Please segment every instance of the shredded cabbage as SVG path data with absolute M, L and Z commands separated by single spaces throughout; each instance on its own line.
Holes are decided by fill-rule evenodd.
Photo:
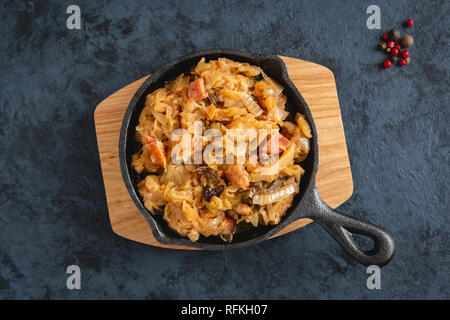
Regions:
M 265 205 L 270 204 L 278 201 L 287 196 L 298 192 L 298 185 L 293 184 L 289 184 L 273 192 L 269 193 L 255 195 L 252 200 L 252 204 Z
M 162 214 L 169 227 L 192 241 L 197 241 L 202 236 L 218 236 L 225 241 L 232 241 L 235 226 L 244 223 L 254 226 L 277 224 L 291 205 L 293 197 L 299 192 L 300 179 L 304 172 L 303 168 L 297 163 L 305 159 L 310 149 L 311 128 L 303 115 L 296 113 L 294 122 L 284 120 L 289 114 L 286 110 L 287 97 L 283 93 L 283 87 L 256 66 L 223 58 L 207 61 L 203 58 L 188 73 L 180 75 L 146 96 L 144 107 L 140 114 L 135 133 L 136 140 L 142 147 L 131 158 L 131 167 L 144 178 L 137 185 L 145 207 L 153 214 Z M 193 146 L 194 124 L 198 121 L 203 123 L 203 132 L 213 128 L 223 135 L 219 140 L 203 138 L 195 143 L 204 151 L 207 146 L 214 147 L 213 157 L 203 158 L 202 165 L 185 163 L 193 159 L 194 151 L 181 152 L 178 144 Z M 273 131 L 281 132 L 291 143 L 276 161 L 239 163 L 237 159 L 245 158 L 250 152 L 255 153 L 258 159 L 273 160 L 272 155 L 258 153 L 264 141 Z M 257 137 L 244 137 L 249 150 L 225 150 L 226 141 L 238 141 L 243 133 L 262 129 L 266 132 Z M 155 150 L 145 143 L 149 136 L 165 159 L 163 168 L 159 157 L 155 157 Z M 171 140 L 173 132 L 181 127 L 188 132 L 175 141 Z M 221 157 L 225 160 L 227 155 L 238 163 L 232 166 L 215 161 Z M 172 154 L 183 160 L 184 164 L 172 163 Z M 200 78 L 204 79 L 191 87 L 191 100 L 188 95 L 190 84 Z M 267 186 L 273 183 L 276 187 L 274 191 Z M 231 135 L 230 129 L 236 130 Z

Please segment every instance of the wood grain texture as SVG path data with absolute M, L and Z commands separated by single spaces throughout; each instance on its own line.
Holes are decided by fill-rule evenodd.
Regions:
M 306 61 L 287 57 L 281 57 L 287 65 L 289 76 L 302 94 L 312 112 L 318 133 L 319 143 L 319 168 L 317 176 L 317 185 L 318 191 L 324 201 L 329 205 L 334 208 L 346 201 L 353 193 L 353 185 L 345 138 L 336 87 L 333 73 L 323 66 Z M 120 128 L 124 113 L 133 95 L 147 77 L 144 77 L 119 90 L 100 103 L 95 110 L 94 116 L 101 164 L 111 226 L 114 232 L 123 237 L 139 242 L 151 245 L 176 249 L 196 249 L 192 247 L 162 244 L 156 241 L 147 222 L 135 205 L 128 192 L 122 179 L 119 163 L 118 147 Z M 311 219 L 301 219 L 294 222 L 279 232 L 274 237 L 293 231 L 310 223 Z

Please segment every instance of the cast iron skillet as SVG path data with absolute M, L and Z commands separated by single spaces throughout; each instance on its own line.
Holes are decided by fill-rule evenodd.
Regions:
M 155 237 L 160 243 L 181 245 L 210 250 L 221 250 L 239 248 L 256 244 L 269 238 L 294 221 L 301 218 L 309 218 L 317 222 L 352 256 L 362 264 L 383 266 L 390 261 L 394 253 L 394 242 L 390 235 L 380 228 L 374 225 L 343 214 L 336 211 L 323 202 L 317 191 L 315 181 L 318 164 L 318 142 L 316 128 L 310 111 L 305 101 L 288 76 L 286 66 L 280 58 L 274 55 L 258 55 L 223 49 L 213 49 L 187 55 L 173 61 L 153 73 L 141 86 L 133 97 L 125 113 L 120 133 L 119 150 L 120 165 L 124 181 L 129 192 L 137 207 L 147 220 Z M 291 113 L 297 111 L 305 115 L 311 126 L 313 136 L 309 155 L 302 165 L 306 172 L 301 180 L 300 192 L 295 197 L 292 206 L 287 212 L 278 225 L 254 228 L 236 233 L 232 243 L 226 243 L 217 237 L 202 237 L 194 243 L 171 230 L 160 215 L 153 215 L 146 210 L 137 190 L 137 182 L 142 179 L 130 166 L 131 155 L 139 150 L 139 146 L 134 137 L 135 128 L 138 122 L 139 115 L 144 105 L 146 95 L 158 88 L 163 87 L 167 81 L 174 79 L 178 75 L 189 71 L 191 67 L 197 64 L 202 56 L 208 60 L 223 57 L 260 66 L 267 74 L 275 79 L 285 88 L 284 92 L 288 98 L 287 108 Z M 350 233 L 361 234 L 372 238 L 374 245 L 370 251 L 364 252 L 355 244 Z

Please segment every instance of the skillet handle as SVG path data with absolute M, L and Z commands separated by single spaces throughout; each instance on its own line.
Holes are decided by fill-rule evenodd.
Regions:
M 310 207 L 310 212 L 309 217 L 320 224 L 351 256 L 364 265 L 376 265 L 381 267 L 387 264 L 392 258 L 395 251 L 395 245 L 391 236 L 381 228 L 374 225 L 346 215 L 339 212 L 328 206 L 319 196 L 316 189 L 314 188 L 313 194 L 315 205 Z M 374 246 L 370 251 L 365 252 L 358 248 L 350 233 L 365 235 L 371 238 L 374 242 Z

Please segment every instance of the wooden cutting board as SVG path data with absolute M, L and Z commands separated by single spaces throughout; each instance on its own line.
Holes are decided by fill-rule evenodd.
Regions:
M 316 181 L 319 194 L 328 205 L 334 208 L 346 201 L 353 193 L 353 183 L 335 82 L 333 73 L 325 67 L 307 61 L 286 57 L 281 57 L 287 65 L 289 76 L 304 97 L 313 115 L 319 137 L 319 168 Z M 122 179 L 119 163 L 118 148 L 120 129 L 124 113 L 133 95 L 148 76 L 136 81 L 116 92 L 100 103 L 95 110 L 94 116 L 100 157 L 109 214 L 111 225 L 114 232 L 123 237 L 150 245 L 176 249 L 196 249 L 185 246 L 161 244 L 155 239 L 146 220 L 136 207 L 128 192 Z M 310 223 L 311 219 L 301 219 L 294 222 L 279 232 L 274 237 L 293 231 Z

